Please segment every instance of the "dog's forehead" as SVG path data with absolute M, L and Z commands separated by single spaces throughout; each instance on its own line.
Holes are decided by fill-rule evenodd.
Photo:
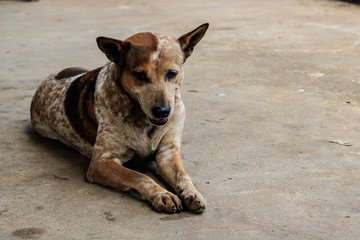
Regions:
M 131 51 L 136 57 L 142 60 L 138 59 L 139 63 L 143 61 L 147 62 L 152 61 L 157 61 L 162 60 L 168 58 L 172 59 L 177 62 L 181 63 L 183 60 L 181 49 L 179 43 L 176 38 L 165 34 L 156 33 L 148 32 L 143 33 L 139 33 L 132 36 L 124 41 L 130 42 L 133 46 L 133 51 Z
M 152 55 L 152 60 L 157 60 L 167 55 L 171 58 L 175 58 L 180 57 L 182 62 L 182 54 L 179 42 L 175 38 L 165 34 L 155 33 L 154 34 L 158 39 L 158 45 L 157 49 Z
M 146 32 L 142 33 L 138 33 L 126 39 L 125 41 L 130 43 L 135 46 L 140 47 L 149 51 L 154 51 L 157 49 L 158 45 L 158 40 L 155 34 L 149 32 Z

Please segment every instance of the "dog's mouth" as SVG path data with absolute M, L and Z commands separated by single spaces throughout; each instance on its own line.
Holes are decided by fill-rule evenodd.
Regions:
M 157 118 L 153 119 L 149 118 L 149 119 L 152 124 L 160 126 L 160 125 L 164 125 L 168 122 L 168 118 Z

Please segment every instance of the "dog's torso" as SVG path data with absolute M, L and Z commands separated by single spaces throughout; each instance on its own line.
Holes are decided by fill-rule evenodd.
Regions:
M 125 151 L 128 156 L 125 161 L 129 160 L 134 157 L 146 158 L 154 153 L 162 139 L 169 129 L 180 126 L 182 128 L 185 116 L 185 109 L 179 92 L 176 93 L 175 100 L 175 109 L 170 122 L 163 126 L 154 126 L 147 121 L 138 104 L 125 93 L 120 95 L 113 93 L 115 87 L 110 80 L 114 65 L 110 62 L 103 67 L 92 71 L 83 72 L 75 76 L 71 76 L 63 78 L 62 72 L 50 75 L 39 87 L 34 96 L 31 107 L 32 118 L 32 123 L 36 131 L 46 138 L 58 139 L 65 144 L 77 150 L 85 156 L 89 158 L 91 157 L 99 128 L 102 129 L 103 134 L 107 134 L 108 141 L 105 143 L 112 153 L 111 154 L 118 152 L 123 155 Z

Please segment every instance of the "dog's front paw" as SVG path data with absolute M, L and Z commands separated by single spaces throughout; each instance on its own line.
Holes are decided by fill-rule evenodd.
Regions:
M 166 212 L 169 213 L 173 213 L 180 212 L 182 209 L 181 200 L 175 195 L 167 191 L 168 192 L 160 192 L 155 195 L 151 200 L 151 202 L 154 208 L 158 211 Z
M 180 197 L 183 201 L 186 207 L 190 209 L 192 211 L 196 213 L 201 213 L 205 210 L 207 202 L 206 201 L 204 197 L 195 189 L 187 188 L 189 189 L 181 189 L 179 192 Z

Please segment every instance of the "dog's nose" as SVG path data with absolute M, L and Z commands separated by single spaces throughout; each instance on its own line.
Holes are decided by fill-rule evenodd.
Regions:
M 155 118 L 164 118 L 168 117 L 170 112 L 170 108 L 169 106 L 161 107 L 160 107 L 157 106 L 152 108 L 152 113 Z

